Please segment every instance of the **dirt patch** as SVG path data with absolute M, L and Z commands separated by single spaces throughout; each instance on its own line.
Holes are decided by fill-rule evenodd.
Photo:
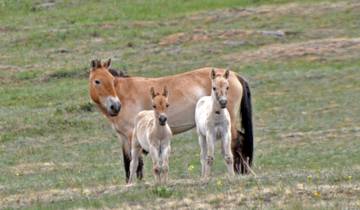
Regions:
M 268 36 L 282 38 L 286 36 L 291 35 L 297 34 L 297 32 L 285 30 L 278 30 L 274 31 L 266 30 L 250 30 L 233 29 L 229 30 L 208 31 L 204 30 L 195 30 L 191 32 L 187 33 L 183 32 L 172 34 L 164 37 L 157 43 L 161 46 L 173 45 L 186 43 L 197 42 L 210 41 L 215 39 L 218 40 L 223 40 L 226 42 L 230 42 L 232 43 L 240 41 L 242 44 L 246 43 L 246 40 L 254 36 L 264 36 L 264 37 Z M 228 39 L 238 40 L 232 42 Z
M 6 197 L 0 198 L 0 207 L 6 207 L 17 208 L 27 206 L 35 202 L 42 202 L 49 203 L 64 200 L 74 199 L 82 197 L 92 197 L 109 194 L 114 192 L 119 193 L 124 192 L 129 189 L 123 186 L 117 186 L 113 185 L 111 186 L 102 186 L 90 188 L 79 188 L 57 189 L 52 189 L 43 191 L 29 192 L 18 194 L 11 195 Z
M 350 57 L 356 56 L 359 54 L 360 46 L 360 38 L 339 38 L 335 39 L 328 39 L 314 40 L 303 42 L 287 44 L 273 44 L 265 46 L 257 50 L 238 53 L 234 53 L 223 56 L 225 60 L 234 61 L 240 61 L 243 63 L 249 63 L 255 61 L 257 62 L 262 61 L 274 61 L 278 60 L 280 61 L 289 59 L 294 58 L 306 58 L 310 60 L 316 60 L 327 59 L 336 57 L 336 59 L 344 59 Z
M 345 199 L 351 207 L 359 207 L 356 199 L 360 193 L 360 188 L 359 184 L 345 183 L 334 185 L 316 185 L 304 183 L 296 183 L 293 185 L 289 185 L 284 187 L 274 186 L 261 186 L 261 184 L 256 186 L 243 188 L 239 185 L 235 185 L 227 192 L 208 193 L 204 195 L 189 193 L 183 198 L 158 198 L 152 202 L 139 204 L 132 202 L 128 202 L 119 204 L 118 208 L 135 209 L 142 209 L 146 208 L 159 209 L 175 209 L 222 208 L 235 208 L 240 206 L 249 207 L 255 207 L 261 205 L 268 205 L 270 204 L 278 206 L 286 205 L 291 198 L 297 198 L 307 203 L 313 199 L 328 201 L 334 201 L 337 199 Z M 28 206 L 35 202 L 49 203 L 64 200 L 84 198 L 84 197 L 93 198 L 109 195 L 121 194 L 134 189 L 121 185 L 111 185 L 109 186 L 99 186 L 87 188 L 48 189 L 50 190 L 25 192 L 4 197 L 0 199 L 0 206 L 5 207 L 13 207 L 15 208 Z M 198 180 L 193 180 L 183 179 L 170 182 L 168 187 L 178 187 L 195 188 L 205 184 Z M 142 184 L 145 188 L 154 187 L 153 183 L 146 182 Z M 247 181 L 242 178 L 241 182 Z
M 331 3 L 327 2 L 314 4 L 310 4 L 292 3 L 280 5 L 266 5 L 257 7 L 239 8 L 234 8 L 217 10 L 210 12 L 205 12 L 199 13 L 186 18 L 190 21 L 203 21 L 212 22 L 221 21 L 225 23 L 230 23 L 232 22 L 248 16 L 261 17 L 274 17 L 286 15 L 306 16 L 315 14 L 318 15 L 331 11 L 337 12 L 344 11 L 350 9 L 356 9 L 360 7 L 360 3 L 357 1 L 344 1 L 342 2 L 337 2 Z

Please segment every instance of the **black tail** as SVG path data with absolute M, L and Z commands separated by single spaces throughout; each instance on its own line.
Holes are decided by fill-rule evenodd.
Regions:
M 240 160 L 241 166 L 241 172 L 244 173 L 248 173 L 247 167 L 252 165 L 254 144 L 253 135 L 252 109 L 251 96 L 250 88 L 248 83 L 246 80 L 239 76 L 237 76 L 243 88 L 243 92 L 242 97 L 240 110 L 241 118 L 241 122 L 244 133 L 238 132 L 239 133 L 238 138 L 238 142 L 240 146 L 240 151 L 237 148 L 237 152 L 240 152 L 240 157 L 241 161 Z M 246 161 L 245 163 L 243 162 Z

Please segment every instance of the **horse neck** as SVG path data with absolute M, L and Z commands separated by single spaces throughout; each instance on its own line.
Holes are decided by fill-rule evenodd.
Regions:
M 158 138 L 162 138 L 166 136 L 167 134 L 167 128 L 168 124 L 167 123 L 163 126 L 160 125 L 155 116 L 155 115 L 154 113 L 153 122 L 154 123 L 153 126 L 152 131 Z
M 132 78 L 130 77 L 115 77 L 115 88 L 116 94 L 117 94 L 119 98 L 126 95 L 123 93 L 128 93 L 132 91 L 128 91 L 132 86 Z M 120 90 L 122 91 L 119 91 Z

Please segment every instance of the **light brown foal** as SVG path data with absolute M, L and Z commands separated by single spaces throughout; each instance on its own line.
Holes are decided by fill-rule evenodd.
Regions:
M 154 87 L 151 87 L 150 92 L 153 110 L 147 110 L 139 112 L 135 119 L 135 126 L 132 137 L 131 158 L 129 184 L 132 183 L 139 160 L 139 156 L 141 156 L 143 150 L 148 151 L 152 159 L 153 165 L 153 172 L 157 183 L 166 183 L 168 178 L 169 164 L 169 157 L 171 148 L 170 145 L 170 140 L 172 136 L 171 130 L 167 122 L 167 115 L 166 113 L 169 106 L 168 99 L 168 91 L 165 87 L 162 93 L 155 93 Z

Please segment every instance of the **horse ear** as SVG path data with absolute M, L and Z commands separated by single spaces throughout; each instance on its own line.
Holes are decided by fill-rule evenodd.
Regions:
M 215 69 L 213 68 L 212 67 L 211 74 L 211 78 L 212 80 L 215 79 L 216 75 Z
M 95 59 L 91 61 L 91 66 L 92 70 L 94 70 L 100 67 L 101 67 L 101 61 L 97 59 Z
M 111 64 L 111 58 L 108 59 L 108 60 L 104 62 L 102 66 L 105 68 L 109 68 Z
M 168 95 L 168 91 L 166 85 L 165 87 L 164 85 L 163 96 L 167 97 Z
M 229 72 L 230 74 L 229 69 L 227 69 L 224 74 L 224 78 L 227 79 L 229 78 Z
M 154 88 L 155 87 L 151 87 L 150 90 L 151 97 L 154 98 L 156 95 Z

